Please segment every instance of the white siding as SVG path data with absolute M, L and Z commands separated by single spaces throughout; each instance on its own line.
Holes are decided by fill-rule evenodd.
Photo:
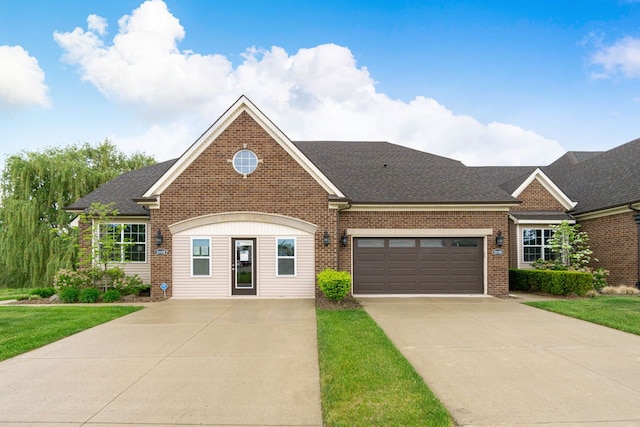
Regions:
M 313 235 L 298 235 L 296 241 L 296 277 L 276 277 L 276 237 L 288 237 L 292 235 L 278 235 L 259 238 L 258 267 L 258 291 L 260 296 L 267 297 L 288 297 L 311 298 L 315 297 L 315 272 L 314 239 Z
M 211 240 L 211 277 L 193 277 L 191 273 L 191 237 L 207 238 L 212 236 L 197 235 L 186 235 L 182 234 L 174 237 L 173 242 L 173 298 L 222 298 L 230 296 L 230 240 L 223 236 L 213 236 Z
M 151 270 L 149 262 L 132 262 L 128 263 L 123 263 L 118 265 L 123 268 L 124 272 L 128 275 L 132 275 L 137 274 L 145 284 L 151 284 Z M 147 260 L 149 256 L 147 249 Z
M 278 224 L 258 222 L 230 222 L 199 226 L 173 235 L 173 298 L 222 298 L 231 297 L 231 238 L 256 238 L 257 266 L 257 297 L 286 297 L 313 298 L 315 294 L 315 264 L 314 235 L 297 229 Z M 296 250 L 297 274 L 293 277 L 276 277 L 276 237 L 296 237 L 297 244 Z M 211 238 L 211 277 L 191 277 L 191 237 Z

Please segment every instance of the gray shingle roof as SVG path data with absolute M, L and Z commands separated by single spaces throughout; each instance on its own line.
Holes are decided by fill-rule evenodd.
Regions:
M 293 142 L 353 203 L 516 203 L 516 200 L 490 180 L 484 178 L 458 161 L 385 142 L 302 141 Z
M 149 212 L 132 200 L 140 197 L 175 163 L 176 159 L 166 161 L 133 171 L 125 173 L 108 182 L 66 208 L 66 210 L 79 211 L 87 209 L 93 202 L 107 204 L 112 202 L 116 203 L 115 207 L 121 215 L 144 216 Z
M 537 167 L 531 166 L 501 167 L 468 167 L 458 161 L 385 142 L 298 141 L 293 143 L 354 203 L 517 203 L 510 195 Z M 541 168 L 563 192 L 578 204 L 572 213 L 577 214 L 640 202 L 640 138 L 605 152 L 569 152 L 548 166 Z M 123 174 L 66 208 L 75 211 L 87 209 L 93 202 L 107 203 L 114 202 L 121 215 L 148 215 L 147 211 L 133 200 L 141 197 L 174 163 L 175 159 Z
M 562 158 L 547 167 L 541 169 L 572 199 L 578 202 L 574 210 L 575 215 L 608 208 L 621 206 L 640 201 L 640 138 L 602 153 L 596 153 L 571 166 Z
M 505 166 L 501 167 L 489 166 L 485 167 L 469 167 L 476 175 L 477 173 L 478 178 L 492 183 L 497 185 L 509 194 L 512 194 L 522 183 L 528 177 L 537 169 L 533 166 Z

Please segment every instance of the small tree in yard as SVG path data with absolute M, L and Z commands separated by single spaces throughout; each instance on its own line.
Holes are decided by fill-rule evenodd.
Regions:
M 567 269 L 571 267 L 575 269 L 580 269 L 586 266 L 590 261 L 592 252 L 589 247 L 589 238 L 586 232 L 579 231 L 580 224 L 571 225 L 568 221 L 563 221 L 561 224 L 552 226 L 553 233 L 551 238 L 546 242 L 552 252 L 558 255 L 557 262 Z
M 556 256 L 552 261 L 539 260 L 534 263 L 534 267 L 538 269 L 561 270 L 572 270 L 588 272 L 593 275 L 593 285 L 595 289 L 599 289 L 607 285 L 606 280 L 609 272 L 603 268 L 598 268 L 593 270 L 587 266 L 591 260 L 592 252 L 589 247 L 589 237 L 587 233 L 579 230 L 580 224 L 571 225 L 568 221 L 564 221 L 558 225 L 550 226 L 553 231 L 552 237 L 547 240 L 546 244 Z
M 87 226 L 83 231 L 82 237 L 84 244 L 80 252 L 81 263 L 87 270 L 89 275 L 93 281 L 94 285 L 100 285 L 106 289 L 112 281 L 125 276 L 120 268 L 110 268 L 110 264 L 122 262 L 122 244 L 127 242 L 120 242 L 120 237 L 123 226 L 119 224 L 114 224 L 109 222 L 111 218 L 118 215 L 118 211 L 113 203 L 108 204 L 92 203 L 87 212 L 81 215 L 81 222 Z M 93 267 L 100 264 L 100 268 Z

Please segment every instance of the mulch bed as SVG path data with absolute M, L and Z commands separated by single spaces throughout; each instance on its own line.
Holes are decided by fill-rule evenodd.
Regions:
M 166 300 L 163 298 L 154 298 L 147 296 L 125 296 L 119 301 L 114 302 L 112 303 L 134 304 L 139 303 L 160 302 Z M 51 301 L 47 298 L 39 298 L 37 299 L 31 299 L 19 300 L 11 303 L 11 305 L 64 305 L 62 304 L 69 305 L 58 301 Z
M 323 294 L 316 294 L 316 306 L 321 309 L 326 310 L 350 310 L 363 308 L 359 301 L 350 295 L 339 301 L 333 300 L 328 298 Z
M 336 301 L 328 298 L 322 294 L 316 295 L 316 306 L 321 309 L 328 310 L 349 310 L 362 308 L 361 304 L 357 299 L 350 295 L 339 301 Z M 147 296 L 126 296 L 114 303 L 124 303 L 128 304 L 158 302 L 164 301 L 164 298 L 154 298 Z M 59 301 L 51 301 L 48 299 L 39 298 L 37 299 L 30 299 L 20 300 L 10 303 L 13 305 L 47 305 L 64 304 Z

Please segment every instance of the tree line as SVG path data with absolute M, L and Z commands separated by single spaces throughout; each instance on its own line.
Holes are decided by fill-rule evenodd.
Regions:
M 122 173 L 156 163 L 154 157 L 141 153 L 125 154 L 108 140 L 97 144 L 82 143 L 63 147 L 46 148 L 40 151 L 23 151 L 7 158 L 0 179 L 0 287 L 35 287 L 50 286 L 57 271 L 64 268 L 70 269 L 78 263 L 78 230 L 69 225 L 75 216 L 63 209 Z

